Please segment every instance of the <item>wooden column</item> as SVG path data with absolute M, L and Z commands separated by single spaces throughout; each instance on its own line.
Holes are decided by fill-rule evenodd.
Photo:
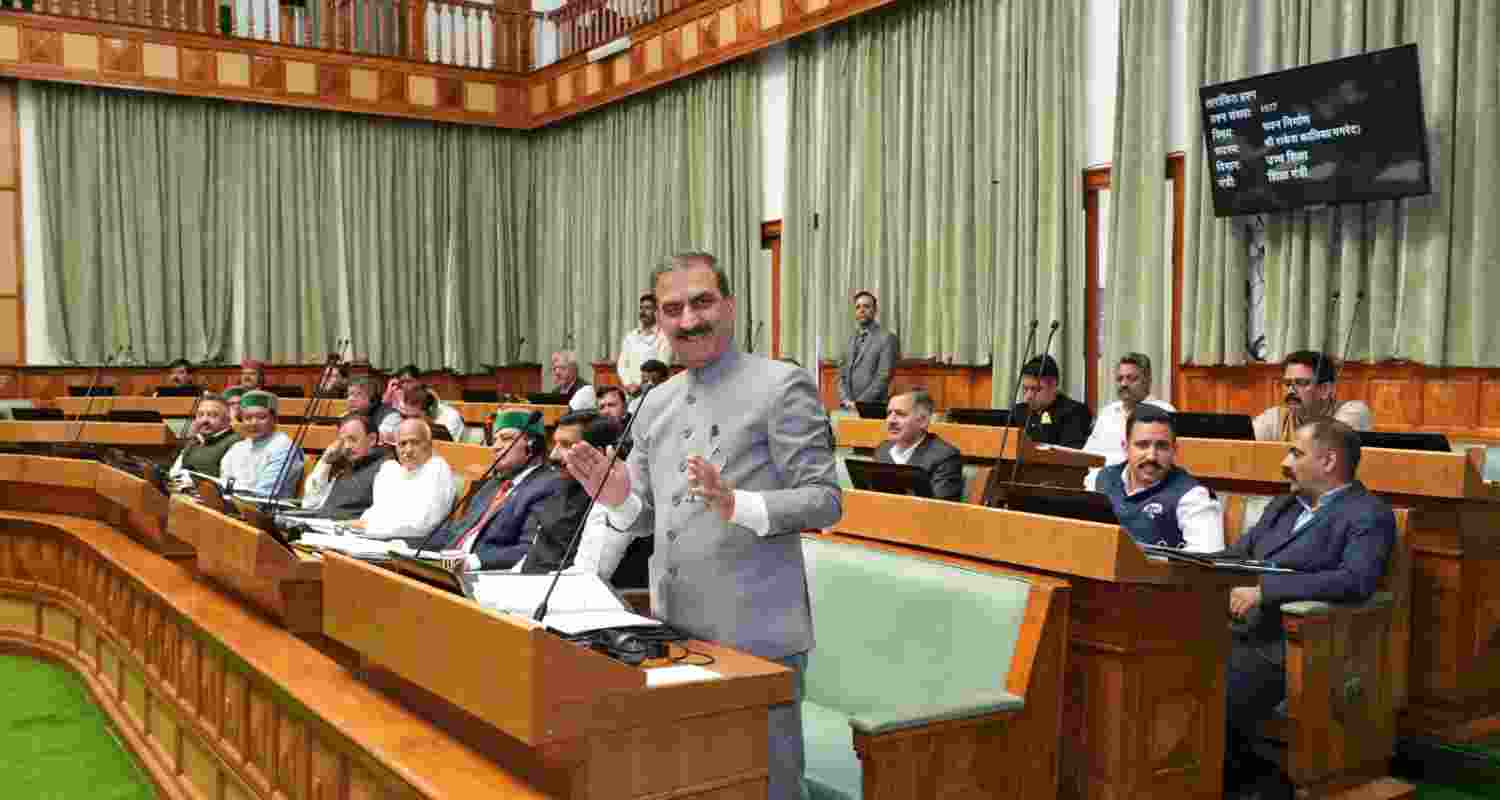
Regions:
M 24 362 L 25 338 L 23 283 L 22 231 L 22 204 L 20 190 L 20 143 L 17 108 L 17 82 L 13 80 L 0 81 L 0 364 L 17 365 Z

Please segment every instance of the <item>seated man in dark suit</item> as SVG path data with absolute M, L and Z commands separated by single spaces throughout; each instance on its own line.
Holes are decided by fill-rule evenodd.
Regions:
M 878 446 L 875 456 L 877 461 L 918 466 L 929 472 L 934 498 L 962 502 L 964 489 L 962 470 L 962 457 L 960 451 L 928 430 L 934 406 L 930 396 L 925 390 L 917 389 L 891 398 L 888 403 L 887 426 L 887 440 Z
M 494 448 L 503 455 L 493 478 L 472 495 L 463 516 L 444 524 L 431 537 L 437 547 L 454 552 L 445 557 L 445 567 L 460 570 L 495 570 L 512 568 L 524 558 L 540 524 L 538 513 L 544 501 L 562 487 L 557 475 L 547 462 L 545 431 L 540 421 L 528 424 L 530 414 L 520 411 L 504 411 L 497 416 L 494 425 Z
M 1258 586 L 1234 588 L 1230 596 L 1233 639 L 1226 678 L 1227 708 L 1225 787 L 1248 797 L 1290 797 L 1290 787 L 1274 765 L 1253 752 L 1258 727 L 1286 697 L 1285 644 L 1280 605 L 1293 601 L 1359 602 L 1368 599 L 1379 587 L 1395 537 L 1395 518 L 1389 506 L 1355 479 L 1360 453 L 1359 434 L 1343 423 L 1325 417 L 1304 423 L 1296 429 L 1282 468 L 1290 483 L 1291 494 L 1276 498 L 1253 528 L 1227 550 L 1238 557 L 1269 561 L 1297 572 L 1262 575 Z
M 1086 405 L 1058 391 L 1060 372 L 1057 362 L 1050 356 L 1043 355 L 1031 359 L 1023 367 L 1021 375 L 1021 387 L 1023 402 L 1016 405 L 1011 412 L 1012 424 L 1018 427 L 1025 426 L 1027 435 L 1033 442 L 1081 449 L 1086 443 L 1093 425 L 1093 414 Z

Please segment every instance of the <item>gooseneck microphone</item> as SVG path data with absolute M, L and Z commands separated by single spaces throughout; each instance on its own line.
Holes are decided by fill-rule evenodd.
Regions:
M 605 474 L 606 478 L 590 497 L 588 505 L 578 522 L 544 596 L 534 613 L 533 620 L 543 624 L 551 597 L 563 572 L 567 567 L 581 540 L 581 535 L 587 524 L 588 519 L 608 479 L 620 457 L 623 443 L 629 440 L 629 434 L 635 423 L 639 418 L 647 397 L 654 386 L 643 387 L 636 413 L 631 415 L 620 435 L 611 455 Z
M 1029 425 L 1034 415 L 1034 411 L 1028 403 L 1025 420 L 1020 430 L 1020 438 L 1009 482 L 1009 486 L 1014 486 L 1016 482 L 1018 473 L 1024 457 L 1025 448 L 1022 446 L 1029 437 Z M 1050 354 L 1050 347 L 1057 332 L 1060 328 L 1060 322 L 1055 320 L 1051 324 L 1048 337 L 1042 352 L 1039 373 L 1044 370 L 1046 361 Z M 1042 376 L 1038 374 L 1039 382 Z
M 307 434 L 323 396 L 322 391 L 332 373 L 342 361 L 342 353 L 349 340 L 341 340 L 336 343 L 337 351 L 329 353 L 309 401 L 304 409 L 303 421 L 295 433 L 288 451 L 287 458 L 283 460 L 281 467 L 268 497 L 263 499 L 262 510 L 273 508 L 287 477 L 290 473 L 290 466 Z
M 1035 343 L 1039 321 L 1034 317 L 1030 322 L 1027 342 L 1023 351 L 1022 364 L 1021 369 L 1024 370 L 1031 357 Z M 1002 458 L 1007 444 L 1010 431 L 1014 426 L 1013 418 L 1003 429 L 999 453 Z M 1015 406 L 1019 402 L 1022 386 L 1019 373 L 1018 374 L 1016 386 L 1008 412 L 1013 415 Z M 985 493 L 984 501 L 988 503 L 992 490 L 997 482 L 998 468 L 992 470 L 990 480 Z
M 125 351 L 123 345 L 113 353 L 109 354 L 105 359 L 103 363 L 97 366 L 86 393 L 86 402 L 83 410 L 76 419 L 77 426 L 71 444 L 76 445 L 81 440 L 87 418 L 90 415 L 95 396 L 95 392 L 101 380 L 103 370 L 114 363 Z
M 445 517 L 428 533 L 414 553 L 414 557 L 419 558 L 438 531 L 443 529 L 455 516 L 460 508 L 465 508 L 470 500 L 490 477 L 512 449 L 526 438 L 526 433 L 516 438 L 499 454 L 495 457 L 480 477 L 471 483 L 465 495 L 456 502 Z M 542 415 L 541 410 L 534 410 L 529 415 L 524 427 L 529 428 L 541 421 Z

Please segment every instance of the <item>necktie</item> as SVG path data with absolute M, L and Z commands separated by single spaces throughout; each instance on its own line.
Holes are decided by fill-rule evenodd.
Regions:
M 479 534 L 502 506 L 513 484 L 513 480 L 505 480 L 500 485 L 495 495 L 479 520 L 457 540 L 452 548 L 464 552 L 470 551 Z

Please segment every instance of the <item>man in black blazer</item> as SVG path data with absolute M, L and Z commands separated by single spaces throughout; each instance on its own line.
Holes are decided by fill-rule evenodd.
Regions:
M 876 449 L 876 459 L 881 462 L 909 464 L 921 467 L 929 472 L 934 498 L 962 502 L 964 489 L 962 470 L 962 457 L 960 451 L 928 430 L 934 406 L 929 394 L 923 390 L 918 389 L 891 398 L 888 404 L 887 425 L 888 438 Z
M 1271 562 L 1297 571 L 1289 574 L 1264 574 L 1256 586 L 1234 588 L 1229 599 L 1233 640 L 1226 678 L 1227 720 L 1226 789 L 1243 797 L 1290 797 L 1289 785 L 1274 765 L 1253 752 L 1258 727 L 1286 697 L 1285 643 L 1280 606 L 1291 601 L 1361 602 L 1377 591 L 1395 540 L 1395 518 L 1388 504 L 1365 489 L 1355 478 L 1360 454 L 1360 437 L 1352 428 L 1329 417 L 1310 421 L 1297 428 L 1282 466 L 1292 493 L 1275 499 L 1254 527 L 1228 549 L 1235 556 Z

